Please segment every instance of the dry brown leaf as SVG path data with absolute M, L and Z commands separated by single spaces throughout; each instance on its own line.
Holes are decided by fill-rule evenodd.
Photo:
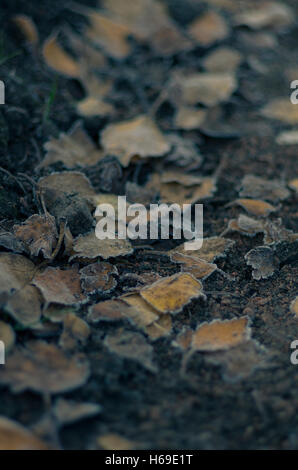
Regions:
M 117 282 L 113 276 L 113 274 L 118 274 L 117 268 L 109 263 L 103 262 L 101 263 L 94 263 L 89 265 L 85 267 L 80 270 L 81 285 L 85 293 L 89 294 L 97 292 L 104 293 L 108 293 L 112 291 L 116 286 Z
M 126 0 L 125 5 L 119 0 L 105 0 L 102 4 L 112 18 L 129 28 L 130 32 L 138 39 L 142 41 L 149 42 L 158 53 L 166 56 L 189 49 L 192 45 L 191 41 L 183 35 L 169 16 L 165 5 L 157 1 L 145 0 Z
M 52 303 L 59 303 L 65 305 L 74 305 L 82 302 L 86 299 L 81 289 L 79 272 L 77 267 L 73 267 L 68 269 L 63 270 L 59 268 L 48 267 L 43 272 L 36 274 L 32 282 L 41 292 L 47 304 Z
M 49 450 L 48 446 L 21 425 L 18 423 L 3 416 L 0 416 L 0 451 L 9 450 L 13 451 L 20 450 Z
M 206 117 L 206 110 L 188 106 L 182 106 L 178 108 L 178 109 L 175 115 L 175 125 L 178 129 L 189 130 L 199 129 L 201 125 L 204 121 Z
M 297 192 L 298 192 L 298 178 L 294 178 L 296 179 L 291 180 L 288 184 L 289 187 Z
M 52 323 L 63 323 L 63 322 L 65 318 L 68 313 L 73 313 L 74 309 L 71 307 L 63 307 L 59 305 L 55 304 L 50 304 L 47 308 L 43 310 L 43 316 Z
M 15 343 L 15 333 L 13 329 L 9 324 L 2 321 L 0 321 L 0 341 L 4 342 L 5 348 L 5 352 L 6 354 L 11 351 Z
M 73 355 L 70 357 L 66 356 L 57 346 L 40 341 L 31 342 L 26 344 L 26 348 L 19 348 L 15 349 L 0 376 L 0 383 L 8 385 L 14 393 L 18 393 L 27 390 L 31 390 L 39 393 L 52 394 L 68 392 L 77 388 L 85 384 L 89 377 L 89 365 L 83 355 Z
M 293 11 L 289 6 L 279 2 L 261 1 L 258 5 L 254 5 L 253 8 L 250 8 L 240 13 L 235 16 L 235 25 L 245 25 L 251 28 L 256 30 L 261 29 L 267 27 L 278 29 L 289 25 L 293 22 L 295 15 Z
M 192 22 L 188 28 L 188 31 L 191 37 L 197 41 L 199 45 L 204 46 L 210 46 L 215 42 L 227 38 L 229 34 L 229 28 L 222 16 L 215 12 L 210 10 L 205 13 L 201 16 Z
M 291 313 L 293 313 L 298 319 L 298 295 L 291 303 L 290 305 L 290 309 Z
M 39 36 L 38 31 L 35 24 L 31 18 L 25 15 L 21 14 L 17 15 L 15 15 L 12 19 L 25 38 L 28 43 L 33 45 L 35 46 L 38 44 L 39 40 Z
M 266 363 L 267 354 L 265 348 L 258 344 L 256 341 L 251 340 L 243 343 L 230 350 L 209 355 L 206 358 L 207 363 L 218 365 L 222 367 L 222 375 L 224 380 L 228 382 L 236 382 L 250 376 L 258 369 L 267 368 L 268 366 Z
M 146 302 L 159 312 L 164 314 L 169 313 L 175 314 L 181 312 L 184 307 L 192 300 L 199 297 L 204 297 L 203 288 L 202 284 L 188 273 L 178 273 L 169 277 L 163 278 L 150 286 L 145 288 L 140 291 L 140 294 Z
M 268 180 L 252 175 L 246 175 L 243 179 L 241 183 L 241 189 L 239 193 L 241 197 L 246 197 L 259 199 L 264 200 L 268 200 L 272 202 L 277 202 L 280 200 L 284 200 L 290 196 L 290 192 L 280 181 L 276 180 Z
M 61 133 L 58 139 L 52 138 L 44 145 L 47 152 L 45 157 L 39 166 L 41 168 L 52 164 L 56 162 L 62 162 L 66 168 L 73 168 L 77 166 L 85 167 L 94 165 L 103 158 L 103 152 L 98 149 L 92 140 L 82 128 L 81 123 L 77 122 L 71 128 L 68 133 Z
M 82 198 L 91 199 L 96 194 L 89 180 L 83 173 L 76 171 L 64 171 L 66 172 L 53 173 L 48 176 L 41 178 L 38 182 L 38 187 L 44 196 L 46 204 L 50 204 L 63 194 L 67 193 L 71 194 L 76 193 Z
M 22 326 L 27 327 L 36 328 L 39 324 L 42 312 L 41 308 L 43 299 L 40 293 L 36 287 L 29 285 L 26 286 L 9 297 L 5 306 L 5 311 L 9 314 Z
M 271 213 L 276 211 L 278 209 L 277 208 L 266 202 L 261 200 L 251 199 L 238 199 L 231 203 L 232 204 L 236 204 L 240 206 L 248 212 L 252 214 L 252 215 L 266 217 Z
M 173 347 L 177 347 L 184 351 L 188 350 L 190 348 L 194 332 L 190 329 L 187 327 L 183 327 L 182 331 L 177 335 L 176 339 L 172 343 Z
M 34 264 L 29 260 L 23 256 L 15 254 L 7 253 L 0 253 L 0 293 L 10 292 L 13 290 L 19 290 L 26 286 L 31 280 L 34 274 L 36 268 Z
M 157 368 L 152 361 L 153 354 L 153 350 L 152 345 L 148 344 L 146 340 L 142 334 L 125 330 L 121 328 L 114 332 L 107 335 L 104 341 L 105 346 L 107 347 L 109 351 L 123 358 L 131 360 L 137 362 L 147 369 L 151 372 L 157 372 Z
M 137 445 L 133 442 L 123 437 L 118 435 L 118 434 L 109 433 L 107 434 L 102 435 L 97 439 L 97 443 L 100 448 L 104 450 L 113 450 L 117 451 L 122 450 L 128 451 L 129 450 L 135 450 Z
M 152 324 L 147 326 L 144 330 L 149 337 L 152 341 L 155 341 L 163 337 L 169 336 L 171 334 L 172 328 L 172 320 L 171 315 L 167 314 L 165 314 L 160 317 L 157 321 Z
M 120 297 L 122 298 L 120 299 L 135 310 L 130 310 L 124 311 L 124 315 L 131 319 L 135 325 L 141 328 L 147 327 L 159 319 L 159 314 L 156 310 L 146 303 L 144 299 L 138 294 L 131 294 Z
M 58 235 L 56 227 L 55 218 L 49 214 L 42 216 L 35 214 L 30 217 L 21 225 L 15 225 L 13 228 L 15 236 L 26 246 L 32 256 L 39 256 L 40 252 L 47 260 L 51 258 L 53 250 L 56 244 Z
M 88 321 L 92 323 L 105 322 L 116 322 L 122 320 L 126 318 L 130 318 L 137 314 L 135 308 L 130 306 L 121 300 L 115 299 L 101 302 L 90 307 L 88 317 L 87 316 Z
M 45 42 L 42 49 L 43 57 L 48 66 L 57 72 L 72 78 L 80 79 L 80 66 L 78 62 L 60 46 L 57 39 L 57 35 L 51 35 Z
M 77 402 L 60 398 L 56 402 L 52 409 L 53 414 L 59 427 L 75 423 L 82 420 L 96 416 L 101 412 L 101 406 L 95 403 L 91 403 Z
M 278 266 L 275 260 L 274 251 L 270 247 L 266 246 L 260 246 L 251 250 L 245 255 L 245 259 L 247 263 L 247 265 L 252 266 L 253 270 L 252 277 L 257 280 L 270 278 L 274 274 L 275 270 Z
M 197 259 L 199 258 L 194 258 L 190 255 L 186 255 L 178 252 L 174 252 L 170 254 L 171 260 L 182 265 L 181 269 L 183 272 L 187 272 L 191 274 L 195 278 L 204 280 L 210 276 L 214 272 L 217 270 L 217 265 L 209 263 L 203 260 Z
M 256 234 L 264 232 L 264 225 L 263 221 L 254 219 L 245 215 L 241 214 L 238 218 L 239 219 L 233 219 L 229 221 L 227 232 L 234 231 L 239 232 L 244 235 L 249 236 L 255 236 Z
M 204 58 L 203 63 L 204 68 L 209 72 L 214 73 L 216 72 L 221 73 L 225 72 L 229 73 L 233 73 L 237 71 L 238 67 L 242 61 L 242 55 L 236 50 L 230 47 L 222 46 L 211 52 Z
M 270 102 L 261 110 L 261 114 L 266 117 L 271 119 L 275 119 L 286 123 L 294 125 L 298 123 L 298 107 L 291 103 L 290 99 L 286 98 L 275 98 Z
M 105 151 L 111 154 L 116 155 L 120 162 L 124 167 L 128 166 L 133 157 L 145 158 L 148 157 L 161 157 L 170 150 L 170 146 L 154 122 L 148 117 L 143 115 L 131 120 L 115 124 L 111 124 L 104 129 L 101 136 L 101 142 Z
M 298 132 L 297 130 L 293 130 L 291 131 L 285 131 L 279 134 L 276 140 L 276 142 L 280 145 L 298 145 Z
M 250 334 L 249 321 L 247 317 L 243 317 L 230 320 L 216 320 L 210 323 L 202 323 L 193 334 L 191 345 L 191 348 L 196 351 L 209 352 L 226 350 L 238 345 L 250 339 Z
M 64 326 L 63 332 L 61 336 L 59 341 L 59 345 L 64 349 L 70 351 L 74 350 L 81 344 L 85 344 L 89 337 L 91 332 L 89 327 L 86 322 L 74 314 L 69 312 L 65 317 L 63 322 Z
M 198 250 L 191 251 L 191 255 L 189 251 L 185 251 L 183 244 L 176 248 L 168 252 L 169 255 L 174 255 L 177 253 L 188 256 L 190 256 L 195 259 L 202 260 L 211 263 L 217 259 L 225 256 L 228 250 L 232 248 L 235 242 L 231 240 L 220 237 L 213 237 L 209 238 L 204 238 L 202 247 Z
M 117 21 L 101 14 L 94 10 L 87 15 L 90 24 L 85 31 L 85 36 L 90 40 L 101 47 L 107 54 L 116 59 L 123 59 L 131 52 L 131 46 L 127 38 L 131 33 L 131 29 Z
M 157 174 L 154 174 L 150 183 L 160 190 L 160 203 L 176 203 L 181 205 L 186 204 L 191 204 L 208 198 L 212 196 L 216 190 L 216 179 L 209 177 L 194 177 L 187 175 L 180 174 L 183 183 L 173 182 L 168 182 L 170 183 L 161 182 L 161 176 Z M 189 185 L 185 186 L 184 183 L 192 181 L 197 181 L 196 185 Z M 167 177 L 167 173 L 165 173 L 165 178 Z M 173 172 L 172 177 L 174 178 Z
M 112 105 L 106 102 L 99 96 L 88 96 L 82 100 L 78 102 L 77 107 L 78 114 L 84 117 L 102 116 L 106 116 L 112 113 L 113 109 Z M 100 86 L 97 92 L 100 92 Z
M 181 91 L 181 95 L 179 94 L 179 99 L 184 105 L 191 106 L 200 103 L 208 107 L 211 107 L 223 102 L 227 101 L 236 90 L 237 88 L 237 81 L 234 75 L 230 73 L 196 73 L 194 74 L 180 75 L 174 78 L 174 85 L 179 87 Z
M 81 236 L 75 239 L 73 247 L 75 254 L 71 258 L 71 260 L 77 258 L 84 258 L 88 259 L 101 258 L 105 259 L 114 258 L 120 256 L 124 256 L 132 253 L 133 249 L 131 243 L 127 240 L 117 239 L 119 238 L 111 239 L 99 240 L 96 236 L 94 232 Z

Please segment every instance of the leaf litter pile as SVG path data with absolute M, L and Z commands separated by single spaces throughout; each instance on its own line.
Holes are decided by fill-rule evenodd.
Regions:
M 297 202 L 298 192 L 298 109 L 289 100 L 290 81 L 298 78 L 297 52 L 298 12 L 296 2 L 211 0 L 107 0 L 84 2 L 45 2 L 2 2 L 0 10 L 5 21 L 0 54 L 2 78 L 6 85 L 6 104 L 0 108 L 0 305 L 0 338 L 6 345 L 6 364 L 0 366 L 0 449 L 159 449 L 297 448 L 298 375 L 290 360 L 290 343 L 298 337 L 298 222 Z M 200 250 L 187 251 L 179 240 L 97 240 L 95 232 L 97 204 L 110 204 L 117 210 L 117 196 L 127 196 L 127 203 L 204 204 L 204 243 Z

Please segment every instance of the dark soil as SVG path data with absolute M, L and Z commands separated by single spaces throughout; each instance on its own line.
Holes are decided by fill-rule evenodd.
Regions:
M 260 236 L 250 238 L 231 233 L 230 238 L 237 242 L 227 257 L 220 260 L 217 265 L 229 275 L 235 277 L 235 282 L 217 272 L 203 282 L 208 299 L 194 301 L 175 319 L 172 337 L 154 342 L 154 358 L 159 370 L 157 374 L 152 374 L 133 361 L 122 359 L 108 352 L 103 345 L 103 339 L 116 325 L 101 324 L 92 328 L 92 338 L 84 349 L 92 368 L 91 378 L 83 388 L 63 396 L 74 400 L 101 403 L 103 412 L 97 418 L 89 419 L 61 430 L 61 443 L 65 449 L 93 448 L 97 435 L 108 433 L 116 433 L 138 444 L 140 448 L 166 449 L 298 449 L 298 368 L 290 363 L 290 343 L 298 337 L 298 323 L 289 312 L 289 305 L 297 293 L 297 252 L 290 253 L 274 275 L 268 279 L 259 281 L 252 279 L 251 270 L 245 263 L 244 256 L 251 248 L 263 244 Z M 0 211 L 1 226 L 6 229 L 38 212 L 38 205 L 28 177 L 35 181 L 41 176 L 64 167 L 58 164 L 38 172 L 36 167 L 44 155 L 43 144 L 49 137 L 68 130 L 78 117 L 71 102 L 84 94 L 78 82 L 58 77 L 46 67 L 40 56 L 28 51 L 10 20 L 11 16 L 21 12 L 33 18 L 43 40 L 55 29 L 70 25 L 79 30 L 84 20 L 68 9 L 68 1 L 46 0 L 24 2 L 1 0 L 0 11 L 2 21 L 1 78 L 6 84 L 6 105 L 0 108 Z M 258 109 L 273 97 L 290 95 L 289 84 L 283 75 L 284 67 L 296 63 L 298 30 L 298 26 L 280 36 L 279 46 L 267 53 L 259 51 L 258 60 L 266 65 L 271 72 L 262 77 L 244 63 L 240 71 L 240 85 L 231 102 L 225 106 L 223 120 L 239 133 L 244 126 L 247 132 L 234 139 L 208 137 L 196 132 L 185 133 L 200 144 L 200 149 L 205 158 L 201 173 L 206 176 L 212 174 L 226 155 L 225 166 L 219 178 L 218 190 L 214 197 L 204 203 L 204 232 L 207 237 L 218 235 L 226 229 L 229 220 L 238 216 L 239 208 L 225 205 L 236 197 L 240 180 L 248 173 L 288 181 L 297 171 L 297 146 L 278 147 L 275 142 L 276 133 L 287 126 L 259 118 Z M 220 367 L 206 362 L 204 354 L 196 353 L 190 358 L 184 375 L 179 374 L 183 354 L 170 344 L 183 325 L 195 328 L 198 322 L 237 317 L 247 315 L 251 318 L 252 336 L 272 353 L 270 367 L 256 371 L 247 378 L 231 383 L 223 379 Z M 119 110 L 119 119 L 135 116 L 154 100 L 160 90 L 154 90 L 143 100 L 135 84 L 143 85 L 154 69 L 158 84 L 164 82 L 173 63 L 155 57 L 148 49 L 138 47 L 134 54 L 122 64 L 110 63 L 119 77 L 130 76 L 131 81 L 121 78 L 115 100 Z M 1 390 L 0 413 L 30 427 L 44 414 L 47 405 L 39 394 L 25 393 L 14 395 L 4 386 Z M 138 249 L 134 255 L 114 261 L 120 273 L 154 271 L 167 275 L 178 271 L 178 266 L 163 258 Z M 277 214 L 288 229 L 298 232 L 297 196 L 292 192 Z M 190 0 L 183 2 L 169 0 L 171 11 L 177 21 L 185 24 L 192 18 L 194 6 Z M 197 50 L 173 58 L 174 63 L 190 64 L 197 70 L 203 51 Z M 165 132 L 171 128 L 172 107 L 166 104 L 159 109 L 158 124 Z M 108 119 L 84 119 L 85 129 L 95 140 Z M 116 177 L 113 183 L 120 194 L 127 179 L 133 179 L 135 167 Z M 95 188 L 101 190 L 100 166 L 85 170 Z M 47 117 L 47 105 L 53 86 L 57 86 L 57 94 Z M 230 45 L 241 50 L 237 30 L 228 41 Z M 150 163 L 141 169 L 139 182 L 144 182 L 150 169 Z M 25 343 L 34 333 L 23 330 L 17 340 Z M 170 249 L 170 243 L 155 245 L 156 249 Z M 119 282 L 115 295 L 123 293 L 123 284 Z M 57 265 L 65 263 L 64 259 L 57 258 Z M 90 0 L 83 3 L 94 6 L 95 1 Z M 298 11 L 295 0 L 290 3 Z M 84 317 L 87 307 L 80 312 Z

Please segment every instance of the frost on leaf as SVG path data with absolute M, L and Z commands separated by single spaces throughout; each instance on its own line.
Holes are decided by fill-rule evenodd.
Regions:
M 274 274 L 277 264 L 275 258 L 274 252 L 271 247 L 265 246 L 260 246 L 251 250 L 244 256 L 248 266 L 252 266 L 253 270 L 252 277 L 257 280 L 266 279 L 270 277 Z
M 249 321 L 247 317 L 243 317 L 230 320 L 216 320 L 210 323 L 204 323 L 199 326 L 192 336 L 191 348 L 196 351 L 206 352 L 221 351 L 227 350 L 240 344 L 250 339 L 250 334 Z
M 171 314 L 179 313 L 193 298 L 204 297 L 202 284 L 187 273 L 178 273 L 180 274 L 175 274 L 169 277 L 163 278 L 150 286 L 140 291 L 140 294 L 144 300 L 160 313 L 173 313 Z
M 167 253 L 171 255 L 178 253 L 211 263 L 217 259 L 225 256 L 228 251 L 232 248 L 235 243 L 234 241 L 220 237 L 204 238 L 202 247 L 198 250 L 188 251 L 184 249 L 184 243 L 178 247 Z
M 90 328 L 86 322 L 71 312 L 65 315 L 63 324 L 64 328 L 61 336 L 59 341 L 59 345 L 65 350 L 71 351 L 76 349 L 80 345 L 84 345 L 89 337 L 90 335 Z
M 119 160 L 124 167 L 128 166 L 133 157 L 141 158 L 152 157 L 161 157 L 170 150 L 170 145 L 160 131 L 154 122 L 149 118 L 145 116 L 140 116 L 131 120 L 115 124 L 111 124 L 103 130 L 101 137 L 101 142 L 106 152 L 116 155 Z
M 58 138 L 52 138 L 44 145 L 47 152 L 45 157 L 40 166 L 41 168 L 52 164 L 56 162 L 62 162 L 66 168 L 70 169 L 79 166 L 84 167 L 94 165 L 103 158 L 103 152 L 96 147 L 92 140 L 84 130 L 79 123 L 75 123 L 68 133 L 61 133 Z
M 104 259 L 115 258 L 119 256 L 124 256 L 132 253 L 133 249 L 131 243 L 127 240 L 118 239 L 118 238 L 113 239 L 109 239 L 99 240 L 96 236 L 94 232 L 89 232 L 91 233 L 78 237 L 74 242 L 73 249 L 75 253 L 71 259 L 82 258 L 90 259 L 94 259 L 99 257 Z
M 18 393 L 27 390 L 31 390 L 39 393 L 52 394 L 68 392 L 84 385 L 89 377 L 89 366 L 84 356 L 79 354 L 68 356 L 63 353 L 57 346 L 41 341 L 33 341 L 27 344 L 25 348 L 20 347 L 11 354 L 10 359 L 1 373 L 0 379 L 0 383 L 9 386 L 13 392 Z
M 297 106 L 294 106 L 288 98 L 276 98 L 271 101 L 261 110 L 261 114 L 267 118 L 271 119 L 275 119 L 286 123 L 294 125 L 298 123 L 298 111 Z
M 14 225 L 14 234 L 27 248 L 32 256 L 37 256 L 41 253 L 46 259 L 50 259 L 56 244 L 58 235 L 56 227 L 55 218 L 49 214 L 42 216 L 34 214 L 30 217 L 21 225 Z
M 101 406 L 95 403 L 82 402 L 78 402 L 70 400 L 66 400 L 61 398 L 56 401 L 56 402 L 52 410 L 54 416 L 59 427 L 71 424 L 89 418 L 93 417 L 101 413 Z
M 59 303 L 65 305 L 74 305 L 80 303 L 85 300 L 85 296 L 82 291 L 80 283 L 80 278 L 78 268 L 74 267 L 63 270 L 59 268 L 48 267 L 42 272 L 35 275 L 33 283 L 41 292 L 47 304 L 52 303 Z
M 147 369 L 151 372 L 157 372 L 157 368 L 153 362 L 153 349 L 151 345 L 147 343 L 145 337 L 141 334 L 136 332 L 126 331 L 120 328 L 114 332 L 107 335 L 104 341 L 105 346 L 107 347 L 109 351 L 123 358 L 131 360 L 137 362 Z
M 117 268 L 109 263 L 101 262 L 103 263 L 94 263 L 87 266 L 81 269 L 80 272 L 81 285 L 85 293 L 89 294 L 97 292 L 102 293 L 108 293 L 112 291 L 116 286 L 117 282 L 113 276 L 118 273 Z
M 262 178 L 252 175 L 246 175 L 243 179 L 241 183 L 241 189 L 239 193 L 241 197 L 247 197 L 256 199 L 267 200 L 271 202 L 277 202 L 281 200 L 287 199 L 290 195 L 289 191 L 280 181 L 276 180 L 266 180 Z

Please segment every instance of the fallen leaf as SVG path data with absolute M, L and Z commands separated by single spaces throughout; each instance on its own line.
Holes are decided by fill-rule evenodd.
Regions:
M 100 448 L 104 450 L 112 450 L 116 451 L 123 450 L 127 451 L 130 450 L 134 450 L 136 449 L 136 445 L 134 442 L 127 439 L 117 434 L 109 433 L 107 434 L 101 435 L 101 436 L 97 438 L 97 443 Z
M 47 65 L 57 72 L 67 76 L 71 78 L 80 78 L 80 66 L 78 62 L 60 46 L 57 39 L 57 35 L 52 35 L 45 41 L 42 50 L 43 57 Z
M 171 260 L 182 265 L 181 269 L 184 272 L 189 273 L 195 278 L 204 280 L 208 278 L 211 274 L 217 270 L 217 265 L 209 263 L 203 260 L 197 258 L 193 258 L 191 255 L 187 255 L 180 253 L 176 253 L 174 252 L 170 254 Z
M 52 409 L 53 414 L 59 427 L 75 423 L 82 420 L 94 417 L 100 414 L 102 408 L 100 405 L 93 403 L 76 402 L 71 400 L 67 400 L 60 398 L 56 402 Z
M 129 241 L 116 238 L 114 239 L 109 239 L 99 240 L 96 236 L 93 230 L 91 233 L 78 237 L 74 242 L 73 249 L 75 253 L 70 260 L 77 258 L 84 258 L 88 259 L 101 258 L 105 259 L 114 258 L 119 256 L 123 256 L 133 253 L 133 248 Z
M 253 215 L 258 216 L 267 217 L 270 213 L 274 212 L 278 209 L 277 208 L 266 202 L 261 200 L 253 199 L 237 199 L 230 204 L 232 205 L 237 204 L 247 211 Z
M 61 336 L 59 341 L 59 345 L 65 350 L 70 351 L 74 350 L 80 345 L 84 345 L 88 339 L 90 335 L 90 329 L 87 323 L 76 315 L 72 313 L 67 313 L 65 317 L 63 322 L 64 328 Z
M 140 294 L 146 302 L 159 312 L 164 314 L 169 313 L 175 314 L 181 312 L 184 307 L 195 298 L 204 297 L 203 288 L 202 284 L 187 273 L 178 273 L 169 277 L 163 278 L 150 286 L 145 288 L 140 291 Z
M 126 331 L 120 328 L 115 332 L 111 333 L 107 335 L 104 341 L 105 346 L 107 347 L 109 351 L 123 358 L 135 361 L 140 364 L 151 372 L 157 372 L 157 368 L 152 361 L 153 351 L 152 345 L 148 344 L 146 340 L 142 334 L 136 332 Z
M 202 109 L 198 109 L 194 107 L 188 106 L 180 106 L 177 110 L 174 120 L 175 120 L 175 126 L 179 129 L 188 130 L 192 130 L 199 129 L 203 123 L 206 117 L 206 110 Z
M 21 425 L 14 421 L 3 416 L 0 416 L 0 450 L 4 451 L 10 450 L 14 451 L 19 450 L 49 450 L 48 446 Z
M 282 28 L 289 25 L 293 22 L 295 15 L 293 11 L 289 6 L 279 2 L 274 2 L 264 1 L 240 13 L 235 16 L 235 25 L 244 25 L 248 26 L 253 29 L 261 29 L 267 27 L 278 29 Z
M 144 330 L 149 337 L 152 341 L 155 341 L 163 337 L 166 337 L 170 335 L 172 330 L 172 320 L 171 315 L 167 314 L 163 314 L 159 319 L 150 325 L 146 326 Z
M 39 36 L 38 31 L 35 24 L 31 18 L 25 15 L 21 14 L 17 15 L 15 15 L 12 19 L 13 21 L 21 32 L 28 43 L 35 46 L 38 44 L 39 40 Z
M 48 176 L 40 178 L 38 182 L 38 186 L 39 190 L 43 193 L 47 206 L 55 203 L 58 197 L 66 193 L 71 194 L 76 193 L 82 198 L 91 199 L 96 193 L 93 188 L 89 180 L 83 173 L 75 171 L 64 171 L 66 172 L 53 173 Z
M 15 333 L 13 329 L 9 324 L 2 321 L 0 321 L 0 341 L 4 342 L 5 348 L 5 354 L 9 353 L 12 349 L 15 343 Z
M 140 116 L 131 120 L 115 124 L 111 124 L 104 129 L 101 136 L 101 142 L 106 152 L 117 156 L 122 166 L 127 167 L 133 157 L 145 158 L 148 157 L 161 157 L 170 150 L 170 146 L 154 122 L 148 116 Z
M 131 52 L 131 46 L 128 41 L 128 37 L 131 33 L 131 29 L 118 21 L 107 17 L 94 10 L 88 13 L 87 16 L 90 24 L 84 32 L 86 37 L 94 43 L 100 46 L 107 54 L 116 59 L 123 59 Z
M 199 150 L 196 146 L 191 139 L 187 139 L 186 137 L 182 138 L 176 134 L 168 134 L 167 138 L 172 147 L 170 154 L 166 158 L 166 162 L 170 164 L 176 165 L 178 167 L 189 167 L 193 170 L 199 168 L 203 160 L 202 156 Z M 169 182 L 164 180 L 165 172 L 163 172 L 162 182 Z M 180 175 L 183 176 L 183 175 L 180 171 Z
M 28 328 L 36 328 L 39 324 L 42 312 L 41 308 L 43 299 L 37 288 L 31 285 L 27 285 L 10 296 L 7 301 L 5 307 L 5 311 L 12 317 L 21 325 Z
M 222 366 L 222 376 L 225 381 L 234 383 L 251 376 L 256 370 L 268 368 L 267 359 L 268 354 L 266 353 L 266 349 L 257 343 L 256 341 L 251 340 L 243 343 L 230 350 L 206 356 L 207 363 Z
M 40 341 L 31 342 L 26 344 L 26 348 L 20 348 L 15 349 L 0 376 L 0 383 L 8 385 L 13 392 L 17 393 L 29 390 L 45 394 L 52 394 L 68 392 L 84 385 L 87 381 L 89 377 L 89 366 L 84 356 L 78 355 L 66 356 L 57 346 Z
M 257 280 L 270 278 L 274 273 L 278 265 L 275 260 L 274 251 L 270 247 L 266 246 L 260 246 L 251 250 L 245 255 L 245 259 L 247 263 L 247 265 L 252 266 L 253 270 L 252 277 Z
M 19 290 L 26 286 L 31 280 L 33 276 L 36 269 L 35 265 L 28 259 L 21 255 L 8 253 L 0 253 L 0 293 L 10 293 L 14 290 Z
M 275 98 L 270 102 L 263 108 L 261 110 L 261 114 L 266 117 L 270 119 L 274 119 L 290 124 L 294 125 L 298 123 L 298 111 L 297 106 L 294 106 L 288 98 Z
M 190 24 L 188 28 L 188 32 L 192 38 L 196 40 L 199 45 L 204 46 L 211 46 L 215 42 L 227 38 L 229 34 L 229 28 L 222 16 L 215 12 L 210 10 L 205 13 Z
M 206 262 L 211 263 L 219 258 L 225 257 L 227 252 L 232 248 L 235 242 L 231 240 L 219 237 L 212 237 L 210 238 L 204 238 L 202 247 L 198 250 L 191 251 L 191 252 L 184 250 L 184 243 L 178 247 L 171 250 L 168 253 L 170 256 L 178 254 L 189 256 L 200 261 L 202 260 Z
M 288 184 L 289 187 L 297 192 L 298 192 L 298 178 L 294 178 L 296 179 L 291 180 Z
M 297 130 L 293 130 L 291 131 L 285 131 L 279 134 L 276 140 L 276 142 L 280 145 L 298 145 L 298 132 Z
M 103 263 L 94 263 L 87 266 L 83 268 L 79 271 L 80 273 L 81 285 L 84 292 L 88 294 L 97 293 L 109 293 L 117 286 L 117 282 L 113 276 L 113 274 L 118 274 L 117 268 L 109 263 L 101 262 Z
M 178 95 L 179 99 L 184 105 L 191 106 L 200 103 L 208 107 L 214 106 L 220 103 L 226 102 L 237 89 L 237 82 L 235 76 L 230 73 L 193 73 L 195 74 L 177 75 L 174 79 L 174 84 L 176 88 L 179 87 L 182 93 Z
M 250 339 L 250 334 L 249 321 L 247 317 L 242 317 L 230 320 L 215 320 L 210 323 L 202 323 L 193 334 L 191 345 L 191 348 L 196 351 L 206 352 L 223 351 L 234 347 Z
M 30 217 L 21 225 L 14 225 L 13 229 L 16 237 L 18 239 L 26 246 L 32 256 L 39 256 L 40 252 L 47 260 L 51 258 L 53 250 L 57 242 L 58 235 L 56 227 L 55 218 L 49 214 L 42 216 L 35 214 Z
M 135 310 L 124 310 L 124 315 L 131 319 L 135 325 L 141 328 L 147 327 L 159 319 L 159 313 L 153 308 L 138 294 L 132 294 L 126 295 L 121 297 L 122 301 L 134 309 Z
M 293 313 L 298 319 L 298 295 L 291 303 L 290 305 L 290 309 L 291 313 Z
M 85 297 L 81 289 L 79 272 L 77 267 L 74 267 L 63 270 L 59 268 L 48 267 L 43 272 L 36 274 L 32 282 L 41 292 L 47 304 L 52 303 L 59 303 L 65 305 L 74 305 L 84 301 Z
M 130 306 L 121 300 L 116 299 L 114 300 L 109 300 L 97 303 L 89 308 L 88 318 L 87 316 L 88 321 L 92 323 L 105 322 L 116 322 L 122 320 L 126 318 L 130 318 L 137 314 L 135 308 Z
M 103 152 L 98 149 L 91 139 L 83 129 L 81 123 L 77 122 L 71 128 L 68 133 L 61 133 L 58 138 L 51 138 L 44 146 L 47 152 L 45 157 L 39 166 L 39 169 L 57 162 L 62 162 L 66 168 L 73 168 L 77 166 L 85 167 L 94 165 L 103 158 Z
M 280 181 L 276 180 L 268 180 L 252 175 L 246 175 L 243 179 L 241 183 L 241 189 L 239 193 L 241 197 L 246 197 L 260 199 L 263 201 L 266 200 L 273 202 L 277 202 L 281 200 L 287 199 L 290 195 L 289 191 Z
M 233 73 L 237 71 L 238 67 L 242 61 L 242 55 L 236 50 L 232 48 L 224 46 L 221 46 L 209 53 L 203 60 L 203 65 L 205 69 L 209 72 L 214 73 L 216 72 L 221 73 Z

